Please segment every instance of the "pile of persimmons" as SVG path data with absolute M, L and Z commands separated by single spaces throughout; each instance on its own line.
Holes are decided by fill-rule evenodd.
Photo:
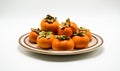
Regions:
M 57 19 L 57 18 L 50 15 L 47 15 L 40 23 L 40 28 L 32 28 L 30 33 L 29 34 L 29 40 L 32 44 L 33 43 L 37 44 L 39 48 L 47 49 L 51 49 L 59 51 L 70 50 L 76 49 L 80 49 L 87 48 L 88 45 L 91 39 L 91 35 L 92 37 L 90 30 L 88 29 L 86 29 L 82 27 L 78 27 L 76 23 L 71 21 L 70 21 L 69 17 L 65 22 L 63 22 L 60 24 Z

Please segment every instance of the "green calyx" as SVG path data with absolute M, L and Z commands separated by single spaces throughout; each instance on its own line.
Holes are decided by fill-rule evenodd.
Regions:
M 41 31 L 39 34 L 39 38 L 45 37 L 45 38 L 49 39 L 51 36 L 52 32 L 50 31 Z
M 60 40 L 69 40 L 70 38 L 70 37 L 63 35 L 56 35 L 55 37 Z
M 84 36 L 86 33 L 87 31 L 88 30 L 83 27 L 81 27 L 77 29 L 79 30 L 72 35 L 77 36 Z
M 69 18 L 65 21 L 67 22 L 63 22 L 60 24 L 60 28 L 63 29 L 67 27 L 70 27 L 70 19 Z
M 49 23 L 53 23 L 57 18 L 58 17 L 54 17 L 48 14 L 45 19 L 45 21 Z
M 31 28 L 31 31 L 33 31 L 37 33 L 38 35 L 41 30 L 40 29 L 40 28 Z
M 87 29 L 83 27 L 79 27 L 81 28 L 78 28 L 78 30 L 82 31 L 86 31 Z
M 76 32 L 72 35 L 77 36 L 84 36 L 86 33 L 86 31 L 79 31 L 81 32 Z

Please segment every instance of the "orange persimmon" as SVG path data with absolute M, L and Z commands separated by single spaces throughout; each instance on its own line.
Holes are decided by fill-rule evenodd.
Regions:
M 86 48 L 88 45 L 90 41 L 89 42 L 89 38 L 86 34 L 86 31 L 80 31 L 76 32 L 72 38 L 73 42 L 74 40 L 75 48 Z
M 52 46 L 52 42 L 54 38 L 54 34 L 53 36 L 52 32 L 47 32 L 44 31 L 40 32 L 38 37 L 37 38 L 37 43 L 40 48 L 51 48 Z
M 89 39 L 88 36 L 84 35 L 86 36 L 76 36 L 72 37 L 73 42 L 74 40 L 75 48 L 86 48 L 87 47 L 89 43 Z
M 71 20 L 67 19 L 66 22 L 62 22 L 60 25 L 59 29 L 58 30 L 58 35 L 62 35 L 71 36 L 73 32 L 72 28 L 73 30 L 73 28 L 70 27 L 70 21 Z
M 58 35 L 62 35 L 71 36 L 72 35 L 72 31 L 70 27 L 68 27 L 61 29 L 60 27 L 58 30 Z
M 82 32 L 86 32 L 86 34 L 91 41 L 92 34 L 89 29 L 83 28 L 85 27 L 80 27 L 79 30 L 80 32 L 84 31 Z
M 39 27 L 38 29 L 34 29 L 32 28 L 30 33 L 29 34 L 29 41 L 33 43 L 36 43 L 36 40 L 40 31 Z
M 55 18 L 50 15 L 47 15 L 46 18 L 43 19 L 40 24 L 41 26 L 41 30 L 46 31 L 52 31 L 55 35 L 57 32 L 59 27 L 59 23 L 56 18 L 55 16 Z
M 58 37 L 53 40 L 52 45 L 52 49 L 58 51 L 71 50 L 75 49 L 74 48 L 74 43 L 72 39 L 70 38 L 66 38 L 69 36 L 58 35 Z
M 73 22 L 70 21 L 70 26 L 73 32 L 76 32 L 78 29 L 77 25 Z

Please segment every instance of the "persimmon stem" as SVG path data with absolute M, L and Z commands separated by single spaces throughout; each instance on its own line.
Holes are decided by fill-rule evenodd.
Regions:
M 33 31 L 37 33 L 38 35 L 41 30 L 40 29 L 40 28 L 31 28 L 31 31 Z
M 55 37 L 60 40 L 69 40 L 70 38 L 70 37 L 63 35 L 56 35 Z
M 67 25 L 69 28 L 70 24 L 70 20 L 69 17 L 66 21 L 65 25 L 66 23 L 66 27 Z
M 70 19 L 69 18 L 65 21 L 67 22 L 63 22 L 60 24 L 60 28 L 63 29 L 67 27 L 70 27 Z
M 78 28 L 78 31 L 73 34 L 74 35 L 80 36 L 84 36 L 86 33 L 87 31 L 88 30 L 83 27 Z
M 56 17 L 54 17 L 48 14 L 45 19 L 47 21 L 45 22 L 52 23 L 58 18 Z
M 39 34 L 39 38 L 44 37 L 48 39 L 49 39 L 52 33 L 51 31 L 41 31 Z

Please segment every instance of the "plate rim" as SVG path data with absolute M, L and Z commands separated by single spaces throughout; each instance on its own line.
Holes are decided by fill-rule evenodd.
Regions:
M 101 37 L 98 35 L 94 33 L 92 33 L 92 37 L 93 35 L 96 39 L 96 35 L 98 39 L 99 38 L 100 41 L 101 39 L 101 43 L 98 45 L 94 47 L 91 47 L 83 49 L 71 51 L 51 51 L 41 50 L 27 46 L 24 45 L 24 43 L 23 45 L 21 41 L 23 37 L 26 38 L 23 36 L 28 36 L 29 34 L 30 33 L 26 33 L 24 34 L 19 37 L 19 41 L 18 41 L 21 46 L 28 50 L 32 52 L 43 54 L 50 55 L 72 55 L 85 53 L 90 52 L 95 50 L 102 45 L 104 41 L 103 41 L 102 37 Z M 98 42 L 99 42 L 99 41 L 98 40 Z M 96 44 L 97 44 L 97 43 L 96 42 Z

